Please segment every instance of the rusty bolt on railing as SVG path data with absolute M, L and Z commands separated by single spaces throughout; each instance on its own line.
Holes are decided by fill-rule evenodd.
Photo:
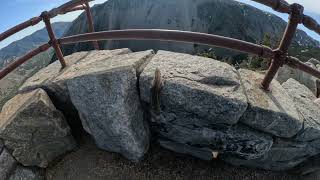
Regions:
M 55 36 L 54 32 L 52 28 L 50 20 L 50 16 L 48 12 L 47 11 L 43 11 L 45 12 L 42 12 L 41 16 L 44 22 L 50 39 L 49 44 L 54 48 L 55 52 L 56 55 L 61 64 L 63 70 L 67 65 L 65 61 L 60 47 L 58 41 Z
M 278 48 L 278 49 L 274 50 L 275 54 L 275 56 L 272 61 L 270 66 L 261 84 L 262 89 L 269 91 L 270 89 L 270 85 L 275 76 L 281 66 L 282 67 L 286 62 L 287 52 L 294 37 L 298 26 L 298 24 L 302 23 L 303 17 L 303 15 L 304 7 L 296 3 L 295 3 L 290 6 L 291 10 L 291 12 L 287 26 L 282 39 Z

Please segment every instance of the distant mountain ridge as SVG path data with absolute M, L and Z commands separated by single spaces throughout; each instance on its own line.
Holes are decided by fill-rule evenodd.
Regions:
M 280 40 L 286 26 L 286 22 L 276 15 L 262 11 L 252 6 L 231 0 L 185 0 L 181 1 L 163 0 L 109 0 L 103 4 L 94 6 L 92 9 L 96 31 L 141 28 L 150 28 L 173 29 L 190 31 L 221 35 L 256 43 L 262 42 L 264 36 L 268 34 L 272 36 L 273 44 Z M 101 47 L 111 49 L 127 47 L 135 51 L 139 51 L 147 49 L 158 49 L 189 53 L 194 54 L 209 47 L 171 42 L 147 41 L 105 41 L 100 43 Z M 297 46 L 305 48 L 313 47 L 319 47 L 319 42 L 315 40 L 299 29 L 293 42 L 293 46 Z M 87 32 L 87 23 L 85 14 L 81 14 L 72 24 L 64 36 L 74 35 Z M 64 54 L 67 55 L 74 52 L 92 49 L 91 43 L 80 43 L 78 44 L 64 46 Z M 219 55 L 236 55 L 237 53 L 215 47 L 215 53 Z
M 20 40 L 16 41 L 1 49 L 0 50 L 0 68 L 2 67 L 16 58 L 23 55 L 27 52 L 33 49 L 38 47 L 40 45 L 49 41 L 49 38 L 47 32 L 45 28 L 39 30 L 28 36 L 27 36 Z M 72 23 L 68 22 L 57 22 L 52 24 L 53 29 L 57 37 L 61 37 L 65 31 L 70 25 Z

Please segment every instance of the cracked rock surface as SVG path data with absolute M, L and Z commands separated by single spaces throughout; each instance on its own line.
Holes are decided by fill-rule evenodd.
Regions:
M 16 160 L 26 166 L 32 166 L 47 167 L 49 163 L 57 157 L 73 149 L 76 145 L 66 121 L 61 112 L 56 109 L 47 95 L 41 88 L 28 93 L 18 95 L 5 104 L 0 115 L 0 136 L 4 141 L 6 147 L 13 151 L 12 154 Z
M 119 153 L 131 160 L 136 161 L 140 160 L 148 150 L 149 146 L 149 132 L 148 127 L 145 123 L 143 117 L 143 111 L 139 100 L 139 96 L 137 86 L 138 77 L 146 63 L 153 55 L 153 50 L 122 55 L 115 56 L 104 61 L 100 61 L 94 62 L 89 65 L 85 64 L 81 64 L 77 65 L 63 73 L 59 78 L 67 78 L 67 86 L 72 102 L 78 111 L 84 128 L 88 133 L 92 135 L 98 147 L 105 150 Z
M 291 78 L 282 84 L 274 80 L 271 85 L 271 91 L 263 91 L 260 86 L 263 75 L 253 71 L 241 69 L 237 70 L 226 63 L 203 57 L 165 51 L 155 53 L 151 50 L 132 53 L 127 49 L 84 52 L 76 53 L 67 57 L 70 61 L 70 66 L 60 72 L 57 63 L 50 65 L 29 79 L 21 89 L 21 93 L 7 103 L 0 115 L 0 136 L 4 141 L 4 145 L 0 145 L 0 150 L 7 148 L 18 161 L 26 166 L 47 167 L 52 160 L 74 148 L 75 144 L 68 123 L 73 130 L 83 127 L 90 135 L 99 149 L 117 153 L 134 162 L 141 161 L 149 149 L 151 138 L 157 141 L 162 147 L 178 153 L 189 155 L 205 160 L 220 159 L 231 164 L 277 171 L 290 169 L 320 154 L 320 104 L 311 89 Z M 33 171 L 29 169 L 15 170 L 20 174 L 32 175 Z M 74 126 L 76 121 L 81 126 Z M 63 115 L 58 109 L 63 109 Z

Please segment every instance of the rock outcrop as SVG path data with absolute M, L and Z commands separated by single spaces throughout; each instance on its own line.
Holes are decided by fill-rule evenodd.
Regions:
M 20 92 L 30 91 L 39 88 L 41 88 L 45 90 L 52 100 L 55 106 L 64 114 L 67 119 L 69 124 L 74 131 L 81 128 L 81 124 L 79 120 L 78 113 L 71 101 L 68 92 L 65 79 L 56 79 L 64 70 L 62 72 L 60 62 L 56 61 L 40 71 L 30 78 L 24 83 L 20 89 Z M 128 49 L 119 49 L 115 50 L 107 50 L 84 52 L 78 52 L 64 58 L 70 67 L 80 62 L 89 64 L 90 62 L 95 61 L 105 60 L 115 55 L 128 53 L 131 51 Z
M 11 154 L 21 163 L 26 166 L 32 166 L 47 167 L 48 163 L 55 159 L 57 157 L 71 150 L 75 147 L 75 142 L 71 134 L 70 129 L 66 122 L 64 117 L 61 112 L 56 109 L 47 95 L 43 90 L 39 89 L 23 94 L 19 94 L 5 104 L 0 115 L 0 136 L 4 141 L 6 147 L 14 152 Z
M 150 89 L 152 88 L 156 67 L 160 70 L 163 86 L 161 89 L 161 97 L 158 106 L 161 106 L 164 118 L 168 121 L 173 121 L 177 124 L 183 125 L 199 123 L 199 126 L 209 126 L 213 124 L 236 124 L 246 109 L 247 107 L 247 101 L 240 83 L 240 78 L 236 70 L 226 63 L 222 63 L 211 59 L 183 54 L 164 51 L 159 51 L 147 65 L 140 78 L 140 82 L 141 100 L 151 104 L 152 96 Z
M 71 149 L 74 145 L 69 129 L 62 114 L 53 105 L 59 105 L 65 109 L 63 114 L 68 114 L 71 108 L 73 114 L 79 114 L 79 119 L 74 118 L 93 138 L 97 146 L 101 149 L 122 154 L 125 158 L 135 161 L 141 160 L 149 148 L 150 134 L 165 148 L 179 153 L 188 154 L 206 160 L 219 158 L 231 164 L 271 170 L 285 170 L 290 169 L 304 162 L 309 158 L 320 154 L 320 109 L 315 94 L 309 88 L 295 80 L 290 78 L 282 84 L 276 81 L 272 82 L 270 91 L 262 91 L 259 83 L 264 76 L 253 71 L 241 69 L 237 70 L 228 64 L 207 58 L 159 50 L 155 55 L 152 50 L 132 53 L 127 48 L 122 50 L 82 52 L 68 56 L 70 66 L 60 72 L 58 61 L 42 70 L 28 81 L 21 89 L 21 93 L 7 103 L 0 114 L 0 137 L 4 139 L 6 152 L 13 151 L 12 155 L 24 165 L 46 167 L 54 158 Z M 19 169 L 16 174 L 32 174 L 33 171 Z M 71 116 L 65 115 L 72 127 Z M 49 93 L 49 98 L 43 90 L 39 87 Z
M 143 111 L 139 100 L 139 96 L 137 88 L 138 77 L 148 61 L 153 55 L 153 50 L 123 55 L 115 56 L 104 61 L 97 61 L 93 62 L 89 65 L 85 63 L 80 63 L 67 70 L 58 77 L 60 79 L 67 79 L 67 86 L 72 101 L 79 113 L 84 129 L 93 136 L 97 145 L 102 149 L 120 153 L 129 159 L 136 161 L 142 158 L 147 151 L 149 146 L 149 140 L 148 127 L 143 120 Z
M 283 82 L 283 87 L 286 91 L 293 101 L 292 107 L 296 108 L 299 114 L 303 121 L 303 127 L 299 131 L 294 137 L 285 139 L 277 137 L 274 141 L 273 145 L 269 152 L 268 152 L 261 157 L 257 159 L 249 161 L 237 158 L 233 158 L 227 157 L 225 160 L 235 165 L 242 165 L 251 167 L 275 170 L 286 170 L 292 168 L 305 161 L 309 158 L 320 153 L 320 111 L 319 106 L 313 102 L 316 98 L 312 92 L 305 86 L 293 79 L 290 79 L 284 83 Z
M 241 76 L 243 85 L 246 95 L 248 99 L 249 106 L 247 110 L 241 118 L 241 122 L 251 127 L 271 134 L 280 137 L 289 138 L 297 134 L 303 126 L 303 122 L 300 118 L 294 106 L 291 98 L 282 86 L 277 82 L 273 81 L 271 85 L 271 91 L 267 92 L 261 89 L 259 83 L 263 80 L 263 75 L 256 73 L 252 71 L 242 69 L 239 71 Z
M 234 68 L 227 64 L 216 61 L 211 59 L 188 55 L 163 51 L 159 51 L 147 65 L 140 78 L 140 85 L 141 99 L 150 105 L 150 107 L 155 105 L 160 107 L 153 107 L 151 114 L 158 116 L 153 118 L 152 122 L 156 124 L 154 130 L 159 133 L 160 140 L 160 144 L 165 147 L 174 151 L 193 155 L 200 158 L 209 160 L 213 158 L 213 154 L 218 152 L 237 155 L 246 159 L 254 159 L 262 155 L 268 151 L 272 144 L 272 137 L 266 134 L 252 130 L 246 126 L 240 125 L 230 126 L 238 123 L 239 119 L 247 109 L 247 100 L 241 84 L 240 76 Z M 160 99 L 155 103 L 156 98 L 153 89 L 153 81 L 156 81 L 155 74 L 157 68 L 161 73 L 162 86 L 160 91 Z M 157 108 L 160 112 L 155 112 Z

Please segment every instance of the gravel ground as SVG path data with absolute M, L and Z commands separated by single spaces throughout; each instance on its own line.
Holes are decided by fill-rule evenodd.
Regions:
M 261 170 L 257 170 L 241 167 L 235 167 L 218 160 L 214 161 L 204 161 L 196 159 L 195 158 L 174 153 L 161 148 L 157 145 L 153 145 L 146 157 L 142 162 L 137 163 L 133 163 L 125 159 L 119 154 L 107 152 L 100 150 L 94 145 L 92 140 L 86 135 L 82 137 L 82 139 L 79 148 L 75 151 L 67 155 L 48 168 L 47 173 L 47 180 L 54 180 L 118 180 L 172 180 L 170 179 L 179 180 L 196 180 L 194 179 L 205 180 L 225 179 L 228 180 L 290 180 L 301 179 L 296 175 L 285 172 L 273 172 Z

